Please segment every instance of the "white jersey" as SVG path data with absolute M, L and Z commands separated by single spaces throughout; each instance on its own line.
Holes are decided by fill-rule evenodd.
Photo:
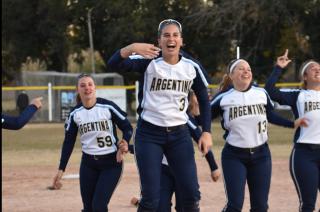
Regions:
M 77 127 L 78 131 L 80 135 L 80 140 L 82 147 L 82 151 L 88 154 L 93 155 L 103 155 L 118 151 L 117 150 L 116 142 L 117 140 L 115 132 L 116 130 L 112 120 L 112 116 L 115 115 L 121 120 L 125 120 L 126 118 L 121 112 L 120 110 L 113 105 L 104 103 L 100 101 L 101 103 L 97 102 L 95 106 L 89 109 L 84 108 L 86 107 L 81 106 L 77 108 L 70 113 L 69 118 L 67 122 L 66 130 L 68 131 L 73 122 Z
M 269 100 L 266 91 L 263 89 L 252 86 L 248 91 L 242 92 L 232 89 L 226 92 L 219 95 L 211 101 L 212 106 L 220 107 L 223 114 L 222 116 L 223 120 L 223 127 L 226 131 L 225 138 L 230 145 L 242 148 L 250 148 L 258 146 L 263 144 L 268 140 L 267 130 L 268 122 L 266 112 L 266 107 Z
M 188 119 L 186 112 L 188 105 L 188 95 L 198 70 L 200 76 L 203 76 L 204 83 L 207 83 L 199 67 L 196 63 L 189 59 L 182 57 L 180 61 L 175 65 L 171 65 L 165 62 L 162 57 L 151 61 L 148 66 L 144 74 L 144 89 L 143 98 L 141 103 L 142 111 L 141 116 L 144 120 L 156 125 L 165 127 L 168 126 L 173 126 L 185 124 Z
M 299 93 L 298 97 L 297 102 L 296 101 L 299 117 L 300 118 L 304 117 L 307 119 L 308 125 L 307 127 L 300 127 L 300 134 L 298 138 L 297 143 L 303 143 L 320 144 L 320 91 L 310 90 L 301 90 Z

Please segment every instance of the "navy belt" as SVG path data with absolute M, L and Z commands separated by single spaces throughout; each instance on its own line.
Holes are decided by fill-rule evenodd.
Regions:
M 83 151 L 83 155 L 86 159 L 87 158 L 95 160 L 108 159 L 115 159 L 116 157 L 116 152 L 111 153 L 102 155 L 94 155 L 88 154 L 84 152 Z
M 141 126 L 157 131 L 168 132 L 176 131 L 182 129 L 184 129 L 186 126 L 186 124 L 180 125 L 169 127 L 164 127 L 155 125 L 142 119 L 140 120 Z
M 226 143 L 226 147 L 227 147 L 233 150 L 240 152 L 248 153 L 253 154 L 261 149 L 265 146 L 267 146 L 267 143 L 265 143 L 261 145 L 255 147 L 249 148 L 244 148 L 233 146 L 228 143 Z
M 297 143 L 296 142 L 295 147 L 303 147 L 308 148 L 312 150 L 320 149 L 320 144 L 315 144 L 301 143 Z

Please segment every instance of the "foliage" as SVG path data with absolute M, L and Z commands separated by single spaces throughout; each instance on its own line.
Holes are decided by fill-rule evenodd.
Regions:
M 298 67 L 307 58 L 320 59 L 320 0 L 250 0 L 246 1 L 240 0 L 165 0 L 156 2 L 152 0 L 102 0 L 88 1 L 70 0 L 44 1 L 34 0 L 27 1 L 19 0 L 2 0 L 2 18 L 3 22 L 2 31 L 2 50 L 3 84 L 11 81 L 28 57 L 46 62 L 48 70 L 67 71 L 68 67 L 68 56 L 73 55 L 80 68 L 86 60 L 81 52 L 89 48 L 88 13 L 90 13 L 94 48 L 100 55 L 104 62 L 96 72 L 109 71 L 105 65 L 110 56 L 118 49 L 133 42 L 148 42 L 157 44 L 157 26 L 160 21 L 167 18 L 175 18 L 183 24 L 184 49 L 200 61 L 211 75 L 223 72 L 228 62 L 236 56 L 236 46 L 239 45 L 241 50 L 241 57 L 248 60 L 254 70 L 255 78 L 262 82 L 269 73 L 277 56 L 289 48 L 289 54 L 294 60 L 294 67 Z M 126 73 L 125 77 L 126 83 L 132 83 L 138 76 Z

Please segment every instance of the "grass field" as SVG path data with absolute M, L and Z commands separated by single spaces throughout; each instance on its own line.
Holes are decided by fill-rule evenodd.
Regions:
M 37 163 L 50 165 L 54 161 L 58 161 L 60 156 L 60 151 L 64 137 L 64 125 L 60 123 L 58 124 L 29 124 L 19 131 L 2 130 L 2 152 L 3 156 L 2 165 L 6 166 L 32 164 Z M 269 130 L 269 142 L 273 149 L 273 156 L 276 157 L 287 158 L 291 148 L 293 134 L 293 130 L 270 125 Z M 220 156 L 220 150 L 225 142 L 222 137 L 223 131 L 218 123 L 214 123 L 212 126 L 213 144 L 213 149 L 218 159 Z M 78 140 L 75 147 L 75 153 L 80 153 L 80 143 Z M 77 161 L 81 160 L 78 156 L 74 157 L 72 155 L 71 159 Z M 22 160 L 17 159 L 22 155 L 30 155 Z M 44 155 L 46 157 L 39 157 Z M 35 156 L 37 159 L 33 160 Z
M 2 192 L 2 211 L 28 212 L 30 211 L 51 212 L 80 211 L 82 205 L 80 197 L 78 180 L 64 180 L 64 186 L 62 190 L 56 191 L 49 191 L 44 188 L 51 184 L 52 179 L 56 172 L 59 163 L 61 147 L 64 136 L 63 122 L 59 124 L 29 124 L 19 131 L 2 130 L 2 183 L 3 187 Z M 297 211 L 298 203 L 297 197 L 288 169 L 288 161 L 292 146 L 293 130 L 269 125 L 269 143 L 272 154 L 273 166 L 273 172 L 271 189 L 270 194 L 270 211 L 281 212 L 286 212 Z M 125 168 L 121 183 L 118 186 L 109 206 L 110 211 L 120 211 L 127 212 L 136 210 L 128 203 L 131 196 L 139 194 L 139 181 L 134 159 L 129 153 L 126 157 Z M 202 194 L 201 207 L 204 212 L 220 211 L 224 205 L 225 201 L 223 181 L 221 178 L 218 183 L 214 183 L 210 180 L 208 166 L 197 151 L 196 152 L 199 180 Z M 220 165 L 220 153 L 224 143 L 222 136 L 223 132 L 217 122 L 212 125 L 213 145 L 213 149 L 216 159 Z M 68 164 L 66 174 L 73 174 L 78 172 L 81 155 L 80 143 L 78 141 Z M 249 207 L 248 193 L 246 193 L 246 198 L 244 206 L 244 211 L 248 211 Z M 319 208 L 320 201 L 318 196 L 317 208 Z

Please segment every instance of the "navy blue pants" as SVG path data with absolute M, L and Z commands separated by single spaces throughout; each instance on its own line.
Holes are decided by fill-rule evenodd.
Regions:
M 200 194 L 194 155 L 194 150 L 189 131 L 185 125 L 175 129 L 168 131 L 162 128 L 141 120 L 138 121 L 135 138 L 135 152 L 136 160 L 140 177 L 141 189 L 142 198 L 137 211 L 156 211 L 158 207 L 160 199 L 160 185 L 163 153 L 166 156 L 177 184 L 181 189 L 181 198 L 184 209 L 185 212 L 194 212 L 199 211 L 199 206 Z
M 265 144 L 255 151 L 251 152 L 226 144 L 223 149 L 221 159 L 226 193 L 227 203 L 223 211 L 232 212 L 240 212 L 243 206 L 245 191 L 245 186 L 247 181 L 250 195 L 251 212 L 263 212 L 268 210 L 268 196 L 270 187 L 272 166 L 271 163 L 271 155 L 267 144 Z
M 170 212 L 171 210 L 173 193 L 175 193 L 176 204 L 175 208 L 177 212 L 182 212 L 183 210 L 182 208 L 181 191 L 182 190 L 177 187 L 178 186 L 175 181 L 176 181 L 174 177 L 170 167 L 167 165 L 162 165 L 162 169 L 160 191 L 160 200 L 157 212 Z
M 108 204 L 115 189 L 118 183 L 122 173 L 122 163 L 117 163 L 116 158 L 116 153 L 108 154 L 108 157 L 96 160 L 91 156 L 84 154 L 82 155 L 82 159 L 80 167 L 80 185 L 81 195 L 83 203 L 83 212 L 104 212 L 108 211 Z
M 290 172 L 296 188 L 299 198 L 300 202 L 300 206 L 299 211 L 306 212 L 310 212 L 314 211 L 317 198 L 317 192 L 320 191 L 320 145 L 317 146 L 319 147 L 314 149 L 312 145 L 304 144 L 296 144 L 292 151 L 290 159 Z

